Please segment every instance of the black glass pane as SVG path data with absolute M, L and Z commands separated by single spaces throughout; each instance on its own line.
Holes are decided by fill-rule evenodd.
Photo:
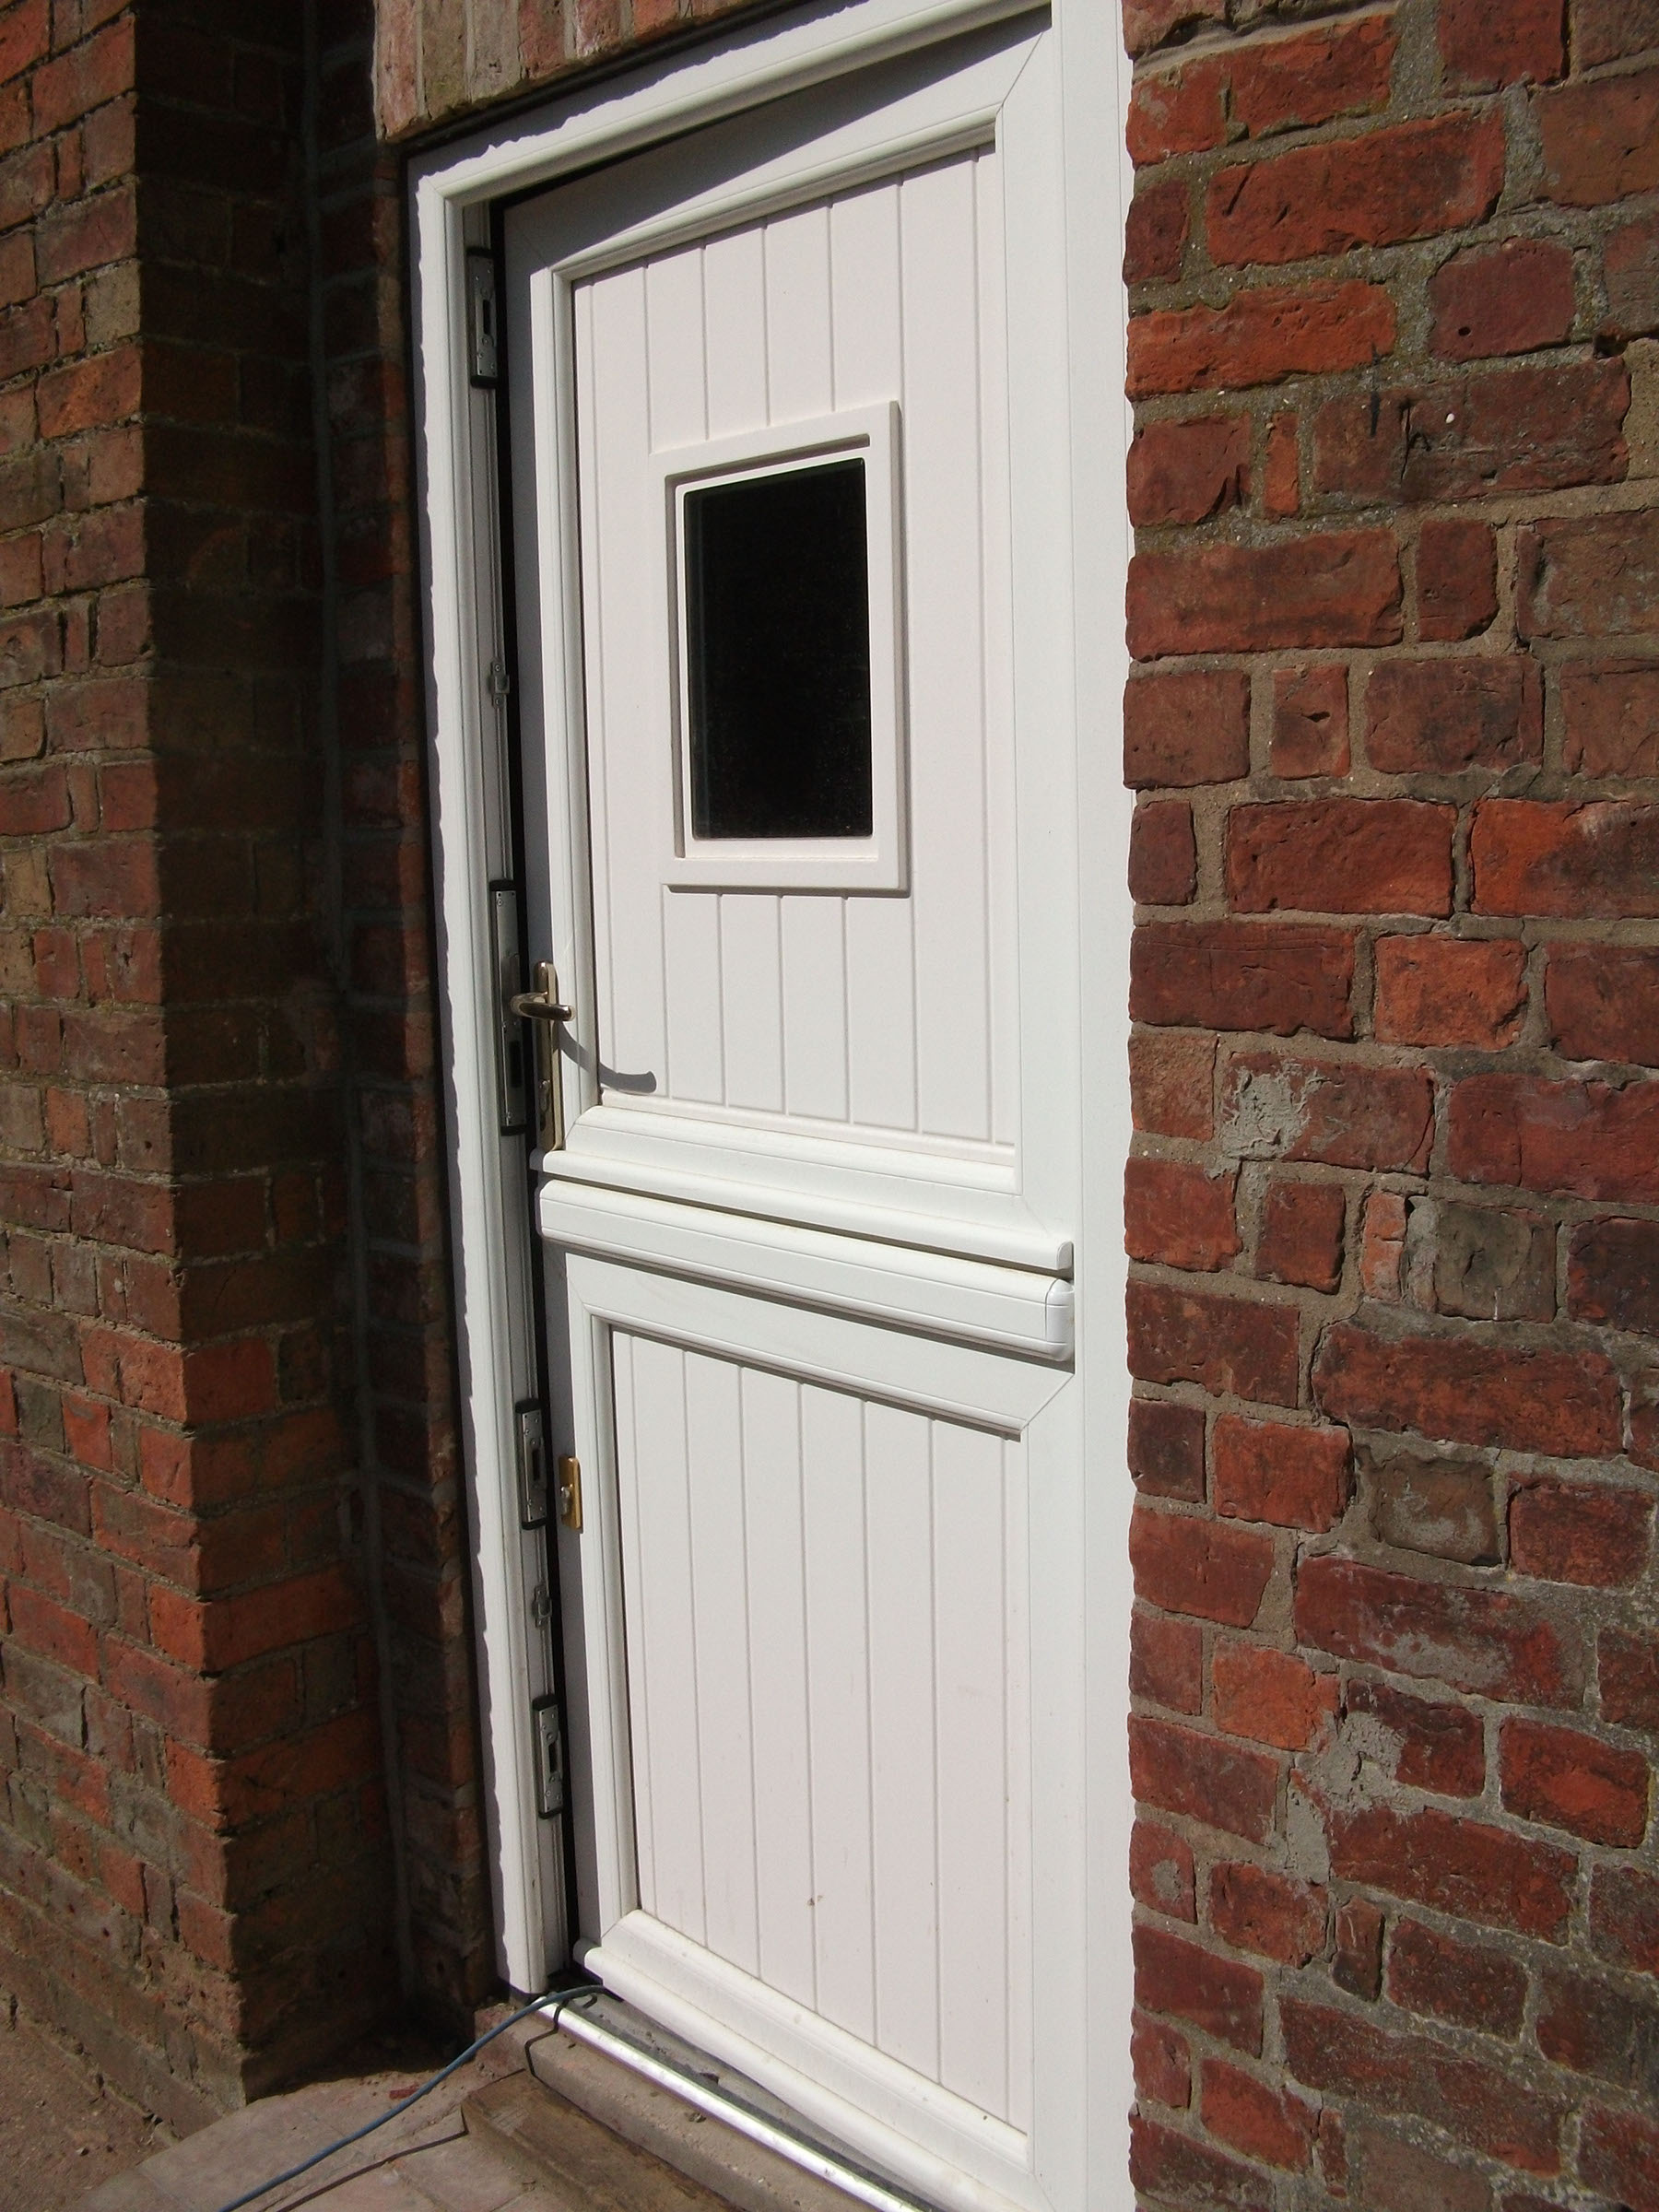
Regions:
M 855 459 L 691 490 L 684 500 L 692 830 L 696 839 L 867 838 L 872 830 L 870 662 L 865 463 Z

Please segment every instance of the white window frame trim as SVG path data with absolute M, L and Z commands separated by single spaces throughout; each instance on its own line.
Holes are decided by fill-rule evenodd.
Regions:
M 500 624 L 496 501 L 468 373 L 465 256 L 489 203 L 882 59 L 1028 11 L 1029 0 L 867 0 L 750 20 L 597 83 L 584 84 L 412 160 L 408 173 L 416 437 L 443 1074 L 446 1096 L 463 1447 L 468 1480 L 488 1831 L 500 1971 L 515 1990 L 546 1988 L 559 1876 L 535 1808 L 531 1712 L 531 1550 L 519 1528 L 512 1406 L 526 1388 L 525 1208 L 498 1129 L 488 888 L 500 806 L 489 677 Z M 1087 1786 L 1058 1816 L 1078 1826 L 1077 1951 L 1067 1988 L 1045 1993 L 1079 2026 L 1079 2117 L 1062 2173 L 1049 2175 L 1058 2202 L 1116 2205 L 1124 2185 L 1131 2078 L 1128 1845 L 1132 1811 L 1125 1739 L 1129 1608 L 1122 1173 L 1130 1131 L 1125 1067 L 1130 904 L 1124 887 L 1130 807 L 1119 766 L 1122 686 L 1128 667 L 1121 611 L 1129 549 L 1125 500 L 1124 308 L 1123 287 L 1100 280 L 1132 188 L 1124 144 L 1129 87 L 1118 7 L 1099 0 L 1052 0 L 1060 65 L 1070 476 L 1055 491 L 1068 535 L 1073 583 L 1070 630 L 1079 782 L 1082 1070 L 1086 1121 L 1077 1330 L 1088 1490 L 1086 1542 L 1077 1562 L 1088 1660 L 1073 1709 L 1046 1717 L 1077 1740 Z

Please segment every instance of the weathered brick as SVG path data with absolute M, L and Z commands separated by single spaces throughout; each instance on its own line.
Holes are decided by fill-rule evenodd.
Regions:
M 1537 108 L 1544 158 L 1544 196 L 1569 206 L 1594 206 L 1659 184 L 1659 71 L 1648 70 L 1591 83 L 1573 83 L 1541 95 Z
M 1274 721 L 1270 758 L 1273 773 L 1288 780 L 1347 774 L 1350 761 L 1347 669 L 1339 665 L 1319 664 L 1307 667 L 1274 670 Z
M 1150 51 L 1179 31 L 1187 31 L 1202 23 L 1222 21 L 1226 12 L 1226 0 L 1124 0 L 1123 27 L 1126 53 L 1135 57 Z
M 1612 1365 L 1597 1353 L 1519 1349 L 1471 1333 L 1382 1337 L 1355 1324 L 1338 1324 L 1326 1334 L 1314 1361 L 1314 1398 L 1327 1413 L 1358 1427 L 1418 1432 L 1445 1441 L 1575 1457 L 1618 1452 L 1621 1436 L 1618 1387 Z
M 1458 378 L 1387 391 L 1374 399 L 1350 392 L 1325 401 L 1315 417 L 1315 484 L 1319 490 L 1371 505 L 1385 500 L 1439 502 L 1619 480 L 1628 473 L 1629 454 L 1623 430 L 1631 390 L 1623 362 L 1614 359 L 1473 371 Z
M 1490 1470 L 1480 1464 L 1400 1453 L 1382 1460 L 1368 1449 L 1360 1455 L 1371 1528 L 1380 1542 L 1470 1565 L 1496 1565 L 1500 1556 Z
M 1527 1991 L 1526 1972 L 1514 1959 L 1488 1946 L 1470 1944 L 1410 1919 L 1396 1923 L 1388 1959 L 1387 1984 L 1389 1996 L 1405 2009 L 1491 2033 L 1514 2037 L 1522 2024 Z
M 1217 1040 L 1153 1030 L 1135 1032 L 1130 1039 L 1129 1062 L 1132 1112 L 1135 1127 L 1141 1132 L 1203 1140 L 1213 1135 L 1214 1067 Z
M 1374 1900 L 1353 1897 L 1337 1907 L 1333 1918 L 1331 1976 L 1335 1986 L 1366 2002 L 1373 2002 L 1380 1994 L 1385 1915 Z
M 1189 1843 L 1171 1830 L 1137 1819 L 1132 1831 L 1130 1853 L 1131 1891 L 1138 1902 L 1163 1914 L 1193 1923 L 1196 1918 L 1194 1853 Z
M 1287 1750 L 1303 1750 L 1328 1731 L 1335 1716 L 1338 1685 L 1334 1675 L 1317 1675 L 1300 1657 L 1264 1645 L 1218 1644 L 1212 1662 L 1214 1690 L 1213 1718 L 1223 1732 Z
M 1464 1181 L 1516 1186 L 1538 1193 L 1562 1193 L 1591 1199 L 1659 1204 L 1659 1085 L 1637 1081 L 1621 1089 L 1598 1082 L 1584 1083 L 1491 1074 L 1468 1077 L 1453 1087 L 1450 1097 L 1448 1160 L 1453 1173 Z
M 1510 1502 L 1511 1564 L 1516 1571 L 1545 1579 L 1592 1586 L 1625 1586 L 1641 1578 L 1649 1554 L 1653 1505 L 1646 1494 L 1624 1488 L 1537 1480 L 1518 1486 Z
M 1173 654 L 1393 644 L 1403 635 L 1398 554 L 1393 535 L 1381 530 L 1317 535 L 1258 547 L 1210 545 L 1193 551 L 1138 552 L 1131 562 L 1128 589 L 1129 646 L 1134 657 L 1147 661 Z
M 1136 1379 L 1160 1383 L 1196 1382 L 1215 1394 L 1231 1392 L 1247 1400 L 1272 1405 L 1294 1405 L 1297 1401 L 1300 1360 L 1300 1317 L 1294 1308 L 1187 1292 L 1136 1281 L 1129 1288 L 1129 1365 Z
M 1172 178 L 1146 187 L 1136 193 L 1126 214 L 1124 248 L 1124 279 L 1130 284 L 1176 277 L 1180 273 L 1190 231 L 1189 191 L 1183 181 Z
M 1555 1233 L 1553 1224 L 1519 1209 L 1471 1206 L 1450 1200 L 1423 1199 L 1411 1201 L 1405 1259 L 1419 1301 L 1442 1313 L 1477 1321 L 1551 1321 L 1555 1314 Z
M 1425 1069 L 1310 1061 L 1277 1053 L 1239 1052 L 1230 1060 L 1222 1084 L 1221 1124 L 1229 1149 L 1240 1158 L 1311 1161 L 1347 1168 L 1404 1169 L 1424 1163 L 1433 1129 L 1432 1084 Z
M 1517 1718 L 1505 1722 L 1500 1732 L 1500 1771 L 1504 1809 L 1524 1818 L 1579 1835 L 1594 1842 L 1634 1849 L 1646 1833 L 1651 1777 L 1646 1760 L 1638 1752 L 1619 1750 L 1583 1733 Z
M 1263 2019 L 1263 1980 L 1258 1971 L 1211 1952 L 1167 1929 L 1143 1924 L 1134 1930 L 1135 1993 L 1136 2006 L 1147 2011 L 1182 2018 L 1232 2047 L 1256 2054 L 1261 2049 Z
M 1265 286 L 1239 292 L 1223 306 L 1159 310 L 1137 316 L 1129 324 L 1128 386 L 1132 398 L 1213 390 L 1237 390 L 1277 382 L 1290 376 L 1329 373 L 1365 367 L 1393 352 L 1398 329 L 1393 299 L 1382 287 L 1353 280 L 1289 288 Z
M 1439 46 L 1448 82 L 1461 89 L 1485 90 L 1529 79 L 1544 84 L 1563 74 L 1566 65 L 1564 12 L 1559 0 L 1509 0 L 1501 9 L 1492 10 L 1484 0 L 1444 0 L 1439 15 Z
M 1256 1249 L 1256 1272 L 1268 1278 L 1328 1292 L 1336 1289 L 1342 1272 L 1346 1220 L 1346 1196 L 1338 1184 L 1277 1176 L 1270 1184 L 1264 1203 L 1262 1223 Z
M 1379 1041 L 1424 1046 L 1501 1050 L 1517 1037 L 1526 1010 L 1526 948 L 1519 940 L 1464 939 L 1426 935 L 1382 937 L 1374 946 L 1375 1004 L 1374 1030 Z
M 1235 1174 L 1212 1175 L 1192 1162 L 1132 1158 L 1125 1165 L 1125 1246 L 1132 1258 L 1191 1270 L 1212 1271 L 1225 1265 L 1241 1247 L 1234 1216 Z
M 1367 1733 L 1368 1756 L 1377 1757 L 1392 1778 L 1404 1785 L 1465 1799 L 1481 1794 L 1485 1778 L 1484 1730 L 1478 1715 L 1452 1701 L 1423 1700 L 1382 1683 L 1355 1678 L 1347 1686 L 1346 1703 L 1349 1715 L 1374 1717 L 1378 1731 Z
M 1347 1500 L 1349 1445 L 1347 1430 L 1252 1421 L 1229 1414 L 1218 1421 L 1214 1441 L 1214 1504 L 1218 1514 L 1324 1533 L 1340 1518 Z
M 1604 1980 L 1572 1972 L 1547 1970 L 1541 1977 L 1541 2000 L 1536 2031 L 1540 2051 L 1553 2063 L 1643 2094 L 1651 2082 L 1654 2051 L 1659 2048 L 1659 2005 Z
M 1246 672 L 1224 669 L 1175 671 L 1135 678 L 1124 689 L 1124 782 L 1135 787 L 1187 786 L 1234 780 L 1248 773 L 1250 685 Z
M 1137 1505 L 1131 1525 L 1130 1554 L 1137 1595 L 1167 1611 L 1189 1615 L 1244 1628 L 1254 1619 L 1275 1565 L 1271 1539 L 1194 1517 L 1158 1512 Z
M 1132 818 L 1128 873 L 1130 894 L 1138 903 L 1178 907 L 1191 902 L 1196 889 L 1197 856 L 1192 808 L 1183 802 L 1142 802 Z
M 1598 1639 L 1599 1709 L 1604 1721 L 1659 1735 L 1659 1637 L 1616 1628 L 1603 1629 Z
M 1131 1780 L 1135 1799 L 1159 1809 L 1182 1815 L 1255 1843 L 1265 1842 L 1272 1830 L 1278 1787 L 1278 1761 L 1274 1756 L 1173 1723 L 1135 1715 L 1129 1723 Z
M 1198 524 L 1242 504 L 1249 495 L 1251 426 L 1247 417 L 1233 416 L 1148 424 L 1136 433 L 1127 460 L 1129 517 L 1138 526 Z
M 1194 924 L 1142 924 L 1131 945 L 1131 1012 L 1133 1019 L 1152 1024 L 1241 1030 L 1267 1030 L 1288 1037 L 1305 1028 L 1325 1037 L 1345 1038 L 1352 1034 L 1353 937 L 1341 931 L 1237 923 Z
M 1131 1619 L 1129 1679 L 1131 1695 L 1182 1713 L 1195 1715 L 1202 1711 L 1204 1693 L 1204 1659 L 1202 1632 L 1194 1621 L 1164 1618 L 1136 1606 Z
M 1206 2127 L 1214 2136 L 1263 2164 L 1296 2173 L 1310 2167 L 1318 2116 L 1315 2108 L 1288 2090 L 1276 2088 L 1228 2062 L 1209 2059 L 1204 2065 L 1201 2108 Z
M 1427 641 L 1462 641 L 1488 629 L 1497 615 L 1496 544 L 1490 524 L 1458 519 L 1430 519 L 1423 524 L 1416 547 L 1419 636 Z
M 1191 2101 L 1191 2056 L 1185 2038 L 1166 2024 L 1137 2012 L 1131 2018 L 1131 2056 L 1137 2100 L 1149 2100 L 1184 2111 Z
M 1574 53 L 1578 66 L 1584 70 L 1659 46 L 1659 0 L 1577 0 L 1573 17 Z
M 1455 2138 L 1527 2172 L 1552 2174 L 1559 2171 L 1563 2106 L 1479 2060 L 1468 2058 L 1430 2039 L 1392 2034 L 1352 2014 L 1299 2000 L 1287 2000 L 1282 2008 L 1287 2060 L 1293 2078 L 1330 2094 L 1355 2097 L 1372 2112 L 1421 2118 L 1447 2129 Z
M 1150 1494 L 1192 1502 L 1201 1502 L 1205 1492 L 1205 1416 L 1202 1407 L 1137 1397 L 1130 1404 L 1127 1454 L 1129 1468 L 1136 1488 Z
M 1258 2169 L 1214 2150 L 1191 2135 L 1170 2128 L 1136 2112 L 1130 2120 L 1130 2178 L 1134 2188 L 1150 2197 L 1207 2212 L 1272 2212 L 1275 2193 L 1272 2179 Z
M 1516 534 L 1516 624 L 1523 639 L 1618 636 L 1650 630 L 1659 624 L 1659 513 L 1646 506 L 1629 512 L 1546 519 Z
M 1226 879 L 1230 902 L 1237 911 L 1257 912 L 1278 909 L 1319 912 L 1416 912 L 1434 916 L 1450 913 L 1453 889 L 1452 836 L 1456 816 L 1452 808 L 1413 801 L 1331 798 L 1236 806 L 1229 815 L 1226 845 Z
M 1590 1929 L 1593 1947 L 1599 1956 L 1635 1971 L 1659 1975 L 1659 1878 L 1637 1866 L 1603 1864 L 1594 1869 L 1591 1891 Z
M 1527 656 L 1471 657 L 1447 660 L 1386 663 L 1375 669 L 1366 690 L 1366 754 L 1372 767 L 1394 774 L 1452 773 L 1471 768 L 1489 770 L 1542 758 L 1541 689 L 1535 666 Z
M 1207 188 L 1206 222 L 1212 256 L 1219 264 L 1278 264 L 1435 235 L 1483 221 L 1495 206 L 1504 180 L 1504 136 L 1497 117 L 1453 114 L 1302 147 L 1242 167 L 1222 167 Z
M 1566 665 L 1561 672 L 1560 686 L 1564 731 L 1563 759 L 1568 771 L 1591 776 L 1647 777 L 1659 775 L 1659 663 L 1607 661 Z
M 1659 1224 L 1641 1220 L 1606 1219 L 1582 1224 L 1572 1231 L 1569 1250 L 1568 1305 L 1573 1319 L 1606 1324 L 1629 1331 L 1659 1334 Z
M 1442 265 L 1430 283 L 1431 347 L 1441 358 L 1461 360 L 1526 352 L 1563 342 L 1571 335 L 1576 310 L 1571 255 L 1564 246 L 1545 240 L 1507 240 L 1499 247 L 1459 253 Z
M 1437 1680 L 1466 1692 L 1524 1703 L 1559 1707 L 1576 1705 L 1583 1687 L 1583 1654 L 1535 1605 L 1500 1590 L 1425 1580 L 1326 1554 L 1301 1561 L 1296 1580 L 1295 1619 L 1300 1641 L 1335 1656 L 1422 1679 Z
M 1177 154 L 1205 151 L 1221 143 L 1227 130 L 1223 99 L 1227 77 L 1218 57 L 1208 56 L 1165 72 L 1137 77 L 1133 89 L 1125 130 L 1125 145 L 1135 166 L 1157 165 Z

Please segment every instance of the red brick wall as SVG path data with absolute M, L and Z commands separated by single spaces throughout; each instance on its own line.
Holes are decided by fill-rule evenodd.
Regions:
M 85 2043 L 109 2072 L 183 2124 L 278 2078 L 395 2003 L 401 1979 L 456 2016 L 491 1979 L 451 1385 L 410 563 L 397 173 L 371 135 L 370 6 L 233 7 L 219 0 L 12 0 L 0 27 L 0 1987 Z
M 1134 523 L 1125 774 L 1138 793 L 1133 848 L 1135 1152 L 1127 1177 L 1134 1420 L 1136 2186 L 1147 2204 L 1251 2211 L 1313 2201 L 1527 2212 L 1572 2185 L 1643 2212 L 1659 2207 L 1659 1890 L 1649 1757 L 1659 1716 L 1653 1524 L 1659 1431 L 1659 10 L 1647 0 L 1422 0 L 1284 25 L 1227 0 L 1126 0 L 1137 187 L 1130 228 Z

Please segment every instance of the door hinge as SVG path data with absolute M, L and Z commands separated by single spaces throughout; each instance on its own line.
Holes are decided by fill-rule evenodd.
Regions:
M 548 1514 L 548 1481 L 543 1410 L 539 1399 L 521 1401 L 513 1406 L 521 1525 L 527 1530 L 546 1525 Z
M 498 709 L 502 708 L 512 693 L 511 675 L 504 661 L 499 657 L 491 660 L 487 679 L 487 687 L 490 699 Z
M 582 1526 L 582 1475 L 578 1459 L 571 1455 L 559 1455 L 557 1464 L 559 1511 L 561 1524 L 573 1533 L 581 1533 Z
M 504 1135 L 524 1131 L 528 1113 L 526 1040 L 523 1023 L 512 1006 L 521 988 L 521 960 L 516 886 L 511 881 L 491 882 L 488 892 L 492 968 L 498 994 L 494 1018 L 500 1129 Z
M 467 295 L 468 335 L 471 383 L 488 389 L 497 384 L 499 371 L 496 268 L 494 257 L 488 250 L 473 249 L 467 253 Z
M 531 1709 L 534 1746 L 536 1763 L 535 1792 L 538 1817 L 551 1818 L 563 1811 L 565 1798 L 562 1735 L 556 1697 L 548 1696 L 534 1700 Z

